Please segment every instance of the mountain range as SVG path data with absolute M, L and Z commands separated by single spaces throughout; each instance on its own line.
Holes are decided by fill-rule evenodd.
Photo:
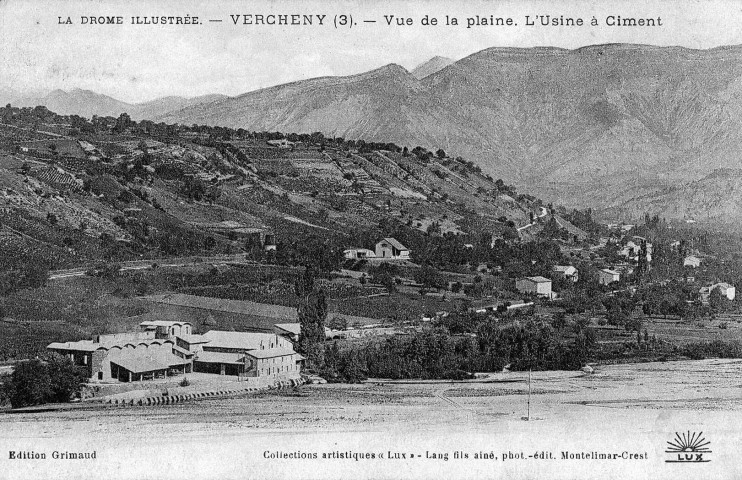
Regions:
M 168 112 L 227 98 L 225 95 L 214 94 L 189 98 L 178 96 L 168 96 L 145 102 L 133 104 L 124 102 L 109 96 L 97 93 L 89 90 L 75 89 L 67 91 L 57 89 L 45 95 L 32 97 L 23 97 L 12 100 L 12 105 L 25 106 L 34 106 L 41 105 L 45 106 L 50 110 L 63 115 L 79 115 L 90 119 L 93 115 L 104 116 L 117 116 L 125 112 L 130 115 L 133 120 L 154 119 Z
M 742 47 L 736 46 L 706 50 L 626 44 L 594 45 L 573 50 L 554 48 L 489 48 L 452 63 L 439 56 L 409 72 L 395 63 L 353 76 L 316 78 L 263 89 L 231 97 L 186 100 L 172 109 L 158 108 L 149 111 L 156 121 L 218 125 L 262 131 L 315 132 L 348 138 L 394 142 L 398 144 L 444 150 L 474 161 L 488 174 L 512 182 L 551 201 L 577 207 L 590 207 L 608 217 L 624 217 L 649 211 L 675 218 L 701 218 L 733 222 L 742 219 L 742 196 L 736 171 L 742 167 Z M 703 193 L 714 188 L 711 198 Z

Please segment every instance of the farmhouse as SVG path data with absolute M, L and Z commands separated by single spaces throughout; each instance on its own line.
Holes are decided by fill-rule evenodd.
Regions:
M 282 324 L 278 324 L 274 325 L 274 330 L 276 334 L 288 339 L 294 343 L 298 342 L 301 330 L 300 323 L 286 323 Z M 333 330 L 327 327 L 324 327 L 325 339 L 337 339 L 345 337 L 345 333 L 342 331 Z
M 376 253 L 373 250 L 361 248 L 351 248 L 349 249 L 345 249 L 343 253 L 346 259 L 362 259 L 367 258 L 376 257 Z
M 536 276 L 534 277 L 527 277 L 516 280 L 516 288 L 520 293 L 533 294 L 542 297 L 552 298 L 552 282 L 551 280 L 541 276 Z
M 701 259 L 698 257 L 693 255 L 689 255 L 684 258 L 683 264 L 684 268 L 685 266 L 693 268 L 697 268 L 699 267 L 701 263 Z
M 608 269 L 601 269 L 598 273 L 598 283 L 601 285 L 608 285 L 612 283 L 620 280 L 620 273 L 616 271 Z
M 277 140 L 269 140 L 266 142 L 270 145 L 280 148 L 285 149 L 289 149 L 294 147 L 294 142 L 289 141 L 286 139 L 279 139 Z
M 721 295 L 729 300 L 734 300 L 736 296 L 736 288 L 728 283 L 720 282 L 709 286 L 705 286 L 700 288 L 699 292 L 702 303 L 708 303 L 711 292 L 715 290 L 715 289 L 719 289 Z
M 578 270 L 573 266 L 562 266 L 558 265 L 553 267 L 553 272 L 560 274 L 565 278 L 574 282 L 578 282 L 579 275 Z
M 410 259 L 410 250 L 395 239 L 390 237 L 387 237 L 378 242 L 375 247 L 375 251 L 376 257 L 387 259 Z

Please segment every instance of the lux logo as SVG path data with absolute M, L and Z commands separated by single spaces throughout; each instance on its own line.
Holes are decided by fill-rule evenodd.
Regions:
M 676 458 L 666 460 L 666 463 L 690 463 L 709 462 L 710 460 L 702 458 L 704 453 L 711 453 L 711 451 L 707 446 L 711 443 L 702 436 L 702 432 L 698 433 L 693 433 L 687 432 L 687 434 L 676 434 L 675 439 L 666 443 L 670 446 L 666 449 L 666 453 L 678 454 Z

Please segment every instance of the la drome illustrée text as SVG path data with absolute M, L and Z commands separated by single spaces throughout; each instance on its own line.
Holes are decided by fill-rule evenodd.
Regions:
M 599 26 L 603 25 L 611 27 L 662 27 L 663 23 L 661 17 L 640 18 L 611 15 L 604 18 L 602 24 L 595 16 L 588 19 L 577 17 L 546 15 L 526 15 L 522 24 L 526 26 L 565 27 Z M 520 24 L 512 17 L 497 17 L 493 15 L 478 15 L 464 18 L 460 23 L 459 18 L 445 15 L 441 19 L 427 15 L 417 18 L 392 15 L 383 15 L 383 20 L 378 22 L 387 26 L 410 26 L 418 24 L 425 26 L 451 26 L 464 25 L 468 28 L 494 26 L 517 26 Z M 259 26 L 325 26 L 329 15 L 277 14 L 242 14 L 238 15 L 229 15 L 229 22 L 234 25 Z M 183 16 L 130 17 L 132 25 L 200 25 L 204 23 L 198 16 Z M 123 25 L 125 21 L 123 16 L 81 16 L 79 23 L 83 25 Z M 340 15 L 335 20 L 342 26 L 357 23 L 348 15 Z M 57 24 L 74 25 L 72 18 L 59 16 Z M 364 20 L 364 23 L 377 23 L 376 20 Z M 219 18 L 210 22 L 222 22 Z

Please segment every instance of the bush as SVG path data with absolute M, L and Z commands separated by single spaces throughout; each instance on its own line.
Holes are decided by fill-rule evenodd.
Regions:
M 185 377 L 179 382 L 179 386 L 182 387 L 186 387 L 190 385 L 191 384 L 187 377 Z
M 5 393 L 13 408 L 36 405 L 53 402 L 68 402 L 75 395 L 79 393 L 85 375 L 69 359 L 58 354 L 50 354 L 45 360 L 39 359 L 28 360 L 17 363 L 7 382 L 3 386 Z

